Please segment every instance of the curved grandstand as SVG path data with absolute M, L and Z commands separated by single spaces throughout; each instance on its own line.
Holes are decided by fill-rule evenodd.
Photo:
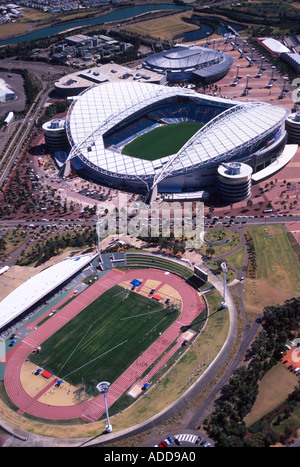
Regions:
M 187 88 L 161 86 L 155 84 L 123 81 L 116 83 L 108 83 L 92 87 L 80 94 L 78 99 L 74 101 L 68 111 L 66 129 L 71 148 L 65 167 L 65 175 L 68 175 L 71 165 L 88 177 L 117 188 L 143 192 L 148 192 L 156 186 L 160 192 L 179 192 L 208 189 L 215 186 L 218 166 L 222 163 L 238 161 L 250 165 L 255 175 L 274 162 L 281 154 L 286 143 L 285 121 L 290 111 L 284 108 L 260 102 L 245 103 L 201 94 Z M 128 153 L 129 145 L 134 139 L 138 144 L 133 153 Z M 170 153 L 170 142 L 175 140 L 177 144 Z M 168 126 L 166 135 L 156 133 Z M 198 124 L 191 130 L 190 124 Z M 157 148 L 157 140 L 159 144 L 161 152 Z

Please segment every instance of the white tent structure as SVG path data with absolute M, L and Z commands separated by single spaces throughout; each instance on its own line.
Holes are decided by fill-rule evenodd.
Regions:
M 11 90 L 3 79 L 0 79 L 0 102 L 4 102 L 8 100 L 14 99 L 16 97 L 15 93 Z

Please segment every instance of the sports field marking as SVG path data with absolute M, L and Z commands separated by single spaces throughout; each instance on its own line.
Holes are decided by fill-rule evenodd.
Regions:
M 83 340 L 86 336 L 92 327 L 93 326 L 93 322 L 90 327 L 89 327 L 87 331 L 76 346 L 67 359 L 60 369 L 59 371 L 63 371 L 62 370 L 66 364 L 72 356 L 76 350 L 80 345 Z
M 89 364 L 94 362 L 98 359 L 109 353 L 117 348 L 121 346 L 127 342 L 127 340 L 126 340 L 121 343 L 117 345 L 100 355 L 94 358 L 90 361 L 74 370 L 66 375 L 62 378 L 60 379 L 64 379 L 66 378 L 72 374 L 78 371 Z
M 137 317 L 143 316 L 143 317 L 153 313 L 165 312 L 167 310 L 163 309 L 159 309 L 161 310 L 156 310 L 149 312 L 143 313 L 136 315 L 135 315 L 128 317 L 122 318 L 119 320 L 124 320 L 131 319 Z
M 157 328 L 157 326 L 158 326 L 167 318 L 165 317 L 163 318 L 162 319 L 162 320 L 158 322 L 158 323 L 153 326 L 154 327 L 150 329 L 145 335 L 146 336 L 153 331 L 153 329 Z

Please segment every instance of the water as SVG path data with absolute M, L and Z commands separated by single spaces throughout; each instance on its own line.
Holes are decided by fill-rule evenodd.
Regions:
M 118 9 L 111 12 L 100 17 L 91 18 L 79 21 L 51 26 L 17 37 L 0 41 L 0 46 L 3 45 L 13 44 L 22 42 L 26 42 L 52 36 L 61 32 L 78 27 L 82 27 L 90 25 L 97 25 L 112 21 L 118 21 L 130 18 L 137 15 L 151 11 L 170 10 L 168 9 L 177 10 L 188 10 L 192 7 L 167 4 L 163 4 L 161 5 L 143 5 L 132 7 Z
M 224 36 L 224 34 L 233 32 L 227 27 L 229 26 L 233 27 L 237 32 L 244 28 L 242 26 L 233 24 L 212 16 L 203 16 L 193 20 L 192 23 L 199 26 L 199 29 L 178 35 L 174 37 L 175 41 L 176 39 L 183 39 L 183 42 L 191 42 L 199 40 L 207 37 L 214 32 L 213 28 L 207 24 L 201 22 L 201 18 L 204 22 L 206 19 L 211 21 L 209 22 L 214 22 L 218 28 L 216 30 L 217 34 Z

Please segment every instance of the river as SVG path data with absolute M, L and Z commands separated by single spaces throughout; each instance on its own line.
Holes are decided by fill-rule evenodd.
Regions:
M 87 26 L 88 25 L 94 25 L 103 24 L 107 22 L 124 20 L 150 11 L 171 10 L 186 10 L 191 9 L 191 7 L 171 4 L 162 4 L 160 5 L 141 5 L 133 7 L 120 8 L 101 16 L 68 23 L 60 24 L 49 26 L 21 36 L 0 41 L 0 46 L 5 45 L 31 41 L 51 36 L 74 28 Z

